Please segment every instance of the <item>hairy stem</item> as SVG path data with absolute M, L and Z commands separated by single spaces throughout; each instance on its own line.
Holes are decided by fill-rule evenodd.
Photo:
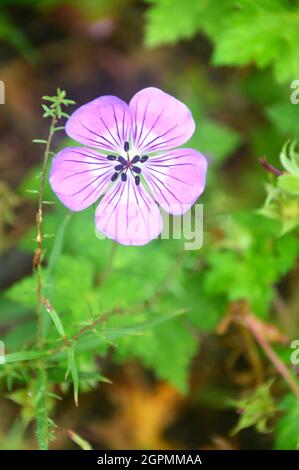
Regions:
M 37 437 L 40 449 L 44 450 L 48 449 L 49 442 L 53 437 L 53 424 L 48 415 L 48 376 L 43 358 L 46 352 L 44 341 L 44 328 L 47 312 L 51 315 L 56 328 L 62 333 L 64 330 L 49 302 L 44 296 L 43 269 L 42 265 L 44 252 L 43 242 L 44 238 L 43 227 L 43 220 L 44 216 L 43 207 L 45 202 L 44 197 L 48 165 L 54 133 L 62 128 L 55 127 L 58 121 L 61 117 L 68 117 L 68 114 L 62 111 L 62 106 L 67 106 L 75 103 L 71 100 L 66 99 L 66 93 L 58 88 L 56 96 L 44 96 L 42 99 L 51 103 L 47 105 L 41 104 L 44 111 L 43 117 L 50 117 L 51 119 L 48 137 L 46 141 L 38 140 L 33 142 L 45 144 L 38 196 L 38 208 L 36 216 L 37 235 L 36 238 L 37 246 L 35 250 L 33 261 L 33 270 L 37 270 L 37 282 L 36 286 L 37 306 L 37 347 L 40 352 L 40 357 L 37 362 L 36 381 L 36 389 L 35 404 Z
M 36 248 L 33 262 L 33 266 L 37 271 L 37 286 L 36 290 L 37 298 L 37 315 L 38 319 L 37 338 L 37 344 L 40 350 L 43 346 L 43 336 L 42 332 L 43 316 L 43 289 L 42 266 L 43 242 L 43 204 L 45 187 L 47 167 L 50 153 L 51 145 L 54 133 L 54 130 L 58 120 L 57 113 L 56 111 L 52 118 L 48 137 L 44 153 L 38 200 L 38 210 L 36 215 L 37 233 L 37 248 Z

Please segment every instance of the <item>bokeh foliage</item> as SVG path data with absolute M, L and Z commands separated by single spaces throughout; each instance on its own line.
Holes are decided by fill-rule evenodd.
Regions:
M 45 294 L 53 309 L 46 325 L 47 356 L 42 356 L 35 348 L 36 320 L 36 278 L 33 274 L 22 279 L 3 292 L 0 299 L 2 335 L 8 353 L 6 365 L 0 371 L 10 399 L 21 405 L 23 421 L 29 424 L 34 417 L 36 408 L 42 413 L 45 405 L 52 411 L 57 401 L 54 391 L 57 384 L 61 393 L 73 387 L 75 400 L 101 382 L 109 382 L 109 374 L 104 377 L 97 358 L 111 356 L 116 363 L 137 359 L 159 379 L 169 382 L 183 395 L 189 392 L 191 366 L 204 337 L 217 334 L 219 325 L 234 302 L 245 301 L 256 318 L 281 329 L 289 339 L 299 337 L 298 302 L 289 279 L 298 279 L 296 268 L 298 258 L 299 190 L 299 161 L 295 145 L 284 145 L 286 139 L 296 140 L 299 135 L 299 107 L 290 102 L 290 82 L 299 77 L 298 33 L 299 19 L 299 2 L 284 0 L 201 0 L 146 0 L 138 13 L 146 25 L 143 32 L 145 50 L 158 47 L 181 48 L 188 43 L 197 50 L 198 44 L 208 44 L 210 59 L 194 61 L 179 74 L 166 72 L 158 84 L 190 105 L 197 124 L 197 132 L 189 143 L 207 155 L 210 165 L 206 192 L 201 201 L 204 205 L 204 246 L 198 251 L 185 251 L 182 240 L 157 240 L 144 247 L 117 246 L 109 240 L 98 240 L 94 230 L 94 208 L 70 215 L 60 204 L 47 185 L 45 197 L 50 203 L 45 219 Z M 253 388 L 243 397 L 232 396 L 234 408 L 241 408 L 241 418 L 233 431 L 255 426 L 258 432 L 273 432 L 274 446 L 280 449 L 298 449 L 298 400 L 290 395 L 280 379 L 278 389 L 273 393 L 276 383 L 265 379 L 261 388 Z M 15 32 L 10 18 L 3 15 L 0 24 L 0 34 L 30 60 L 35 60 L 36 51 L 23 31 Z M 88 19 L 131 7 L 132 2 L 95 2 L 88 0 L 83 11 Z M 37 167 L 23 180 L 18 189 L 18 198 L 34 201 L 41 167 Z M 50 393 L 43 404 L 35 391 L 41 377 L 32 378 L 37 363 L 41 358 L 44 362 Z M 34 227 L 18 244 L 21 249 L 33 252 Z M 290 367 L 289 346 L 274 345 L 281 360 Z M 61 1 L 35 2 L 31 1 L 32 7 L 44 13 Z M 279 172 L 279 176 L 263 169 L 258 160 L 264 154 Z M 284 297 L 286 322 L 276 316 L 277 298 Z M 233 118 L 234 109 L 246 117 L 246 123 Z M 64 343 L 64 335 L 71 340 L 71 346 Z M 66 145 L 70 142 L 65 138 L 59 145 Z M 32 389 L 31 400 L 25 393 Z M 269 375 L 276 377 L 270 367 Z

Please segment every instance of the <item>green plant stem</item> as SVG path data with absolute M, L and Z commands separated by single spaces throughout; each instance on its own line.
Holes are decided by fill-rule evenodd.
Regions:
M 34 257 L 33 266 L 37 271 L 37 285 L 36 289 L 37 301 L 37 348 L 42 351 L 43 349 L 43 286 L 42 259 L 43 249 L 43 205 L 47 166 L 49 158 L 51 145 L 55 126 L 57 122 L 57 114 L 55 113 L 51 121 L 49 133 L 45 149 L 40 183 L 38 203 L 38 210 L 36 215 L 37 231 L 37 246 Z M 48 450 L 49 434 L 49 424 L 47 410 L 47 375 L 41 359 L 38 362 L 37 379 L 36 384 L 39 390 L 37 390 L 36 407 L 37 437 L 40 450 Z
M 44 153 L 38 201 L 38 210 L 36 215 L 37 231 L 37 249 L 35 250 L 34 265 L 37 271 L 37 287 L 36 291 L 37 297 L 37 315 L 38 319 L 37 338 L 37 345 L 39 349 L 43 349 L 43 336 L 42 332 L 43 318 L 43 287 L 42 264 L 43 242 L 43 203 L 47 169 L 51 146 L 54 133 L 54 130 L 58 120 L 56 112 L 51 121 L 49 133 Z
M 46 336 L 44 330 L 45 319 L 48 317 L 43 314 L 50 315 L 56 328 L 61 336 L 66 339 L 63 326 L 59 318 L 48 300 L 44 296 L 43 271 L 43 242 L 44 238 L 43 229 L 43 222 L 44 216 L 43 207 L 45 203 L 44 198 L 48 165 L 54 133 L 62 128 L 55 127 L 58 121 L 61 117 L 68 117 L 67 113 L 61 110 L 62 105 L 67 106 L 74 103 L 72 100 L 67 100 L 65 92 L 57 88 L 57 96 L 44 96 L 43 99 L 51 103 L 49 106 L 42 104 L 44 111 L 43 117 L 51 117 L 49 133 L 47 140 L 36 140 L 33 142 L 45 144 L 38 196 L 38 209 L 36 215 L 36 220 L 37 232 L 36 239 L 37 245 L 33 259 L 33 269 L 37 271 L 37 282 L 36 286 L 37 306 L 37 332 L 36 336 L 37 348 L 39 355 L 36 366 L 36 393 L 35 400 L 36 422 L 37 438 L 40 450 L 47 450 L 49 446 L 49 442 L 53 437 L 53 423 L 48 416 L 48 378 L 44 360 L 48 353 L 44 346 Z M 51 261 L 53 266 L 53 257 Z
M 283 378 L 287 383 L 294 394 L 299 401 L 299 386 L 284 363 L 283 363 L 279 357 L 268 342 L 261 333 L 254 322 L 249 315 L 243 321 L 244 325 L 249 329 L 254 337 L 269 359 L 275 367 L 277 371 Z
M 59 92 L 51 111 L 51 120 L 49 132 L 44 151 L 38 201 L 38 208 L 36 216 L 37 232 L 36 240 L 37 244 L 33 260 L 33 269 L 37 269 L 37 284 L 36 288 L 37 304 L 37 348 L 42 354 L 44 347 L 43 323 L 44 325 L 45 300 L 43 294 L 43 271 L 42 267 L 43 255 L 43 212 L 44 198 L 47 170 L 53 136 L 55 132 L 55 127 L 61 114 L 61 105 L 63 101 L 63 95 Z M 51 436 L 51 422 L 48 417 L 48 406 L 47 383 L 48 379 L 46 369 L 42 357 L 37 361 L 36 388 L 37 386 L 35 401 L 36 414 L 37 436 L 40 450 L 47 450 Z M 44 117 L 48 117 L 48 108 Z

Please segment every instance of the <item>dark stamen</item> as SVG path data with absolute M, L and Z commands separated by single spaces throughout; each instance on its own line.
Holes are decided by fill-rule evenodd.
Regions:
M 136 157 L 135 155 L 131 161 L 132 164 L 134 164 L 138 162 L 139 162 L 140 158 L 137 154 Z
M 130 142 L 126 141 L 124 143 L 124 148 L 125 152 L 128 152 L 129 150 L 129 143 Z
M 121 176 L 122 181 L 125 182 L 127 179 L 127 174 L 126 173 L 122 173 Z
M 115 168 L 116 171 L 120 171 L 124 170 L 124 167 L 121 163 L 120 165 L 116 165 Z
M 140 183 L 140 177 L 137 175 L 135 178 L 135 184 L 138 186 Z
M 111 178 L 111 181 L 115 181 L 117 178 L 119 174 L 119 172 L 118 174 L 117 172 L 113 174 Z
M 120 156 L 119 155 L 118 160 L 121 164 L 126 165 L 127 163 L 127 161 L 124 157 Z
M 112 155 L 107 155 L 107 159 L 110 160 L 116 160 L 116 156 Z
M 149 157 L 145 155 L 146 156 L 142 156 L 140 159 L 140 160 L 142 163 L 146 162 L 149 158 Z
M 141 173 L 141 168 L 136 166 L 132 166 L 132 171 L 134 171 L 136 173 Z

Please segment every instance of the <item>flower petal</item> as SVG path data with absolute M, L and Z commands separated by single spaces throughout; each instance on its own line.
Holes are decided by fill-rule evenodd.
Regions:
M 147 152 L 155 152 L 162 149 L 171 149 L 183 144 L 191 137 L 195 129 L 195 124 L 190 111 L 183 103 L 170 95 L 156 88 L 151 87 L 139 91 L 131 100 L 129 106 L 132 122 L 132 138 L 133 146 L 138 153 Z
M 162 230 L 162 218 L 157 205 L 149 194 L 145 190 L 140 183 L 137 187 L 131 174 L 128 174 L 128 178 L 126 182 L 118 181 L 107 193 L 101 201 L 96 211 L 96 229 L 109 237 L 124 245 L 144 245 L 159 235 Z
M 124 151 L 124 142 L 129 141 L 130 125 L 130 118 L 127 104 L 119 98 L 112 96 L 102 96 L 82 106 L 75 111 L 68 120 L 66 124 L 66 131 L 69 136 L 80 143 L 93 147 L 120 152 Z
M 74 211 L 79 211 L 93 204 L 100 196 L 108 185 L 114 172 L 114 166 L 115 162 L 110 161 L 104 156 L 90 149 L 79 147 L 68 147 L 59 152 L 53 159 L 49 178 L 52 189 L 65 206 Z
M 155 199 L 167 213 L 176 215 L 183 214 L 195 203 L 197 199 L 204 190 L 207 167 L 207 162 L 204 156 L 195 150 L 191 149 L 183 148 L 167 152 L 161 156 L 151 157 L 143 164 L 142 172 L 151 191 Z

